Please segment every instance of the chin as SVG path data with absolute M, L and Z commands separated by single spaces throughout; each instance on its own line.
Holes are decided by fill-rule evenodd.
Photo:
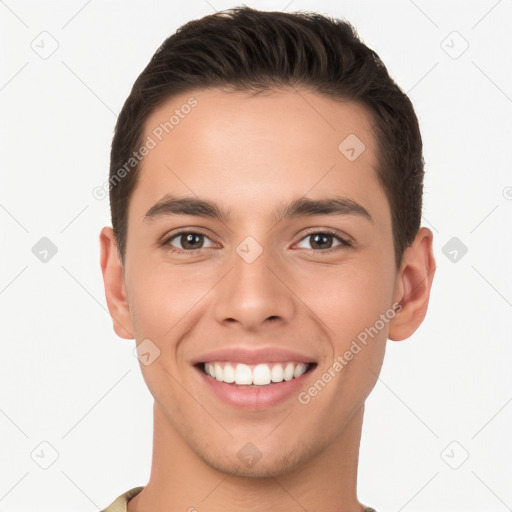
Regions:
M 281 476 L 294 471 L 301 465 L 303 460 L 307 458 L 305 454 L 292 449 L 290 453 L 270 454 L 260 452 L 252 445 L 248 442 L 242 449 L 228 457 L 210 453 L 206 457 L 205 454 L 200 455 L 204 462 L 216 470 L 234 477 L 251 478 L 269 478 Z M 253 455 L 252 461 L 249 455 Z

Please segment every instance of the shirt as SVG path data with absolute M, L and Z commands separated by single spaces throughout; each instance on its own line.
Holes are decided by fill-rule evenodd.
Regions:
M 105 509 L 100 512 L 127 512 L 127 505 L 129 500 L 141 492 L 145 487 L 136 487 L 129 490 L 121 495 Z M 376 510 L 370 507 L 366 507 L 364 512 L 376 512 Z

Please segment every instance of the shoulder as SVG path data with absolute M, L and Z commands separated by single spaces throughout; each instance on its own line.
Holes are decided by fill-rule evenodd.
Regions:
M 127 505 L 129 500 L 141 492 L 145 488 L 142 486 L 139 487 L 136 487 L 129 490 L 124 493 L 116 498 L 109 506 L 101 511 L 100 512 L 127 512 Z

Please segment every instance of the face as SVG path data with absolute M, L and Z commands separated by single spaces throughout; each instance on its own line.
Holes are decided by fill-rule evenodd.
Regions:
M 258 476 L 281 474 L 319 456 L 342 435 L 343 429 L 374 387 L 383 360 L 393 304 L 399 298 L 389 206 L 376 174 L 376 144 L 370 128 L 371 120 L 364 108 L 352 102 L 337 102 L 313 92 L 280 90 L 251 96 L 245 93 L 208 90 L 176 96 L 155 111 L 146 122 L 144 140 L 150 137 L 156 144 L 143 159 L 139 181 L 130 200 L 124 278 L 131 330 L 147 356 L 140 369 L 168 429 L 208 465 L 229 473 Z M 161 127 L 178 108 L 181 113 L 166 134 Z M 197 103 L 191 108 L 182 108 L 193 97 Z

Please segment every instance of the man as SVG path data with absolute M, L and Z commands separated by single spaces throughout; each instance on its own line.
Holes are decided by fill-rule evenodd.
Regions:
M 101 230 L 101 262 L 107 302 L 116 334 L 136 341 L 142 374 L 154 399 L 154 445 L 151 475 L 147 485 L 129 490 L 107 508 L 108 512 L 240 511 L 289 511 L 358 512 L 375 510 L 359 503 L 356 490 L 359 448 L 365 401 L 378 379 L 387 340 L 402 340 L 412 335 L 425 318 L 435 267 L 431 230 L 420 226 L 424 164 L 418 122 L 409 99 L 391 79 L 379 57 L 362 43 L 349 23 L 315 14 L 264 12 L 245 7 L 220 12 L 186 24 L 164 42 L 138 78 L 120 114 L 112 144 L 110 182 L 112 225 Z

